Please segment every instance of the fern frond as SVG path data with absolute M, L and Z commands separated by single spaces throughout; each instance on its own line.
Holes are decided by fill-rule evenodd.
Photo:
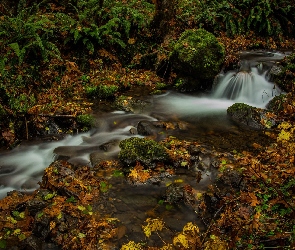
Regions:
M 20 48 L 18 43 L 16 42 L 17 43 L 13 43 L 9 44 L 9 48 L 10 46 L 14 51 L 17 56 L 19 56 L 20 52 Z

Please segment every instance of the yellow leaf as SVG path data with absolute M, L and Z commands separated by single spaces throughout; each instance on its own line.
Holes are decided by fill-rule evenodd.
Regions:
M 177 247 L 182 247 L 187 249 L 189 246 L 189 242 L 186 235 L 179 233 L 181 234 L 176 235 L 173 239 L 173 245 Z
M 159 249 L 162 250 L 173 250 L 173 246 L 171 244 L 167 244 L 169 245 L 166 245 Z
M 50 224 L 50 229 L 51 231 L 54 227 L 55 229 L 56 223 L 53 221 L 51 221 Z
M 198 226 L 194 225 L 192 222 L 188 222 L 183 228 L 183 234 L 193 236 L 197 236 L 199 234 L 199 230 Z
M 277 141 L 289 141 L 291 136 L 291 133 L 287 131 L 283 130 L 279 133 L 279 134 L 277 138 Z
M 229 249 L 227 244 L 226 242 L 221 240 L 218 236 L 212 235 L 211 235 L 209 240 L 204 244 L 205 248 L 204 250 L 225 250 Z
M 142 226 L 144 232 L 147 237 L 150 237 L 152 232 L 156 231 L 160 231 L 162 230 L 164 226 L 164 222 L 163 221 L 159 219 L 155 219 L 147 218 L 145 222 L 147 222 L 147 224 L 146 226 Z
M 128 242 L 129 243 L 123 245 L 121 248 L 121 250 L 141 250 L 142 248 L 140 243 L 136 243 L 133 241 L 132 241 Z

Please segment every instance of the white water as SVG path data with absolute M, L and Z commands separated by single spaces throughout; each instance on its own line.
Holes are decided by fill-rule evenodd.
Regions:
M 264 108 L 273 97 L 280 94 L 281 90 L 273 83 L 267 81 L 265 77 L 266 71 L 259 75 L 257 68 L 251 68 L 251 72 L 228 72 L 225 74 L 219 76 L 218 83 L 210 94 L 199 96 L 176 93 L 172 93 L 163 98 L 159 97 L 159 103 L 166 108 L 166 113 L 175 114 L 179 117 L 190 117 L 195 116 L 195 117 L 215 115 L 225 115 L 228 107 L 238 102 L 245 103 L 255 107 Z
M 99 123 L 99 127 L 91 131 L 73 136 L 68 136 L 64 139 L 60 141 L 40 143 L 33 145 L 21 145 L 8 153 L 0 155 L 0 199 L 6 196 L 6 193 L 13 190 L 18 190 L 30 192 L 39 187 L 38 183 L 43 175 L 43 170 L 51 164 L 55 160 L 58 155 L 67 157 L 69 162 L 75 164 L 90 164 L 90 154 L 93 152 L 101 153 L 104 157 L 110 159 L 119 153 L 118 142 L 132 136 L 129 131 L 132 127 L 136 126 L 139 121 L 144 120 L 154 120 L 156 119 L 146 115 L 128 114 L 121 112 L 114 112 L 104 116 L 103 118 L 97 118 L 95 122 Z M 114 146 L 108 153 L 101 149 L 100 146 L 111 141 L 115 141 Z
M 41 143 L 34 145 L 19 146 L 11 152 L 0 155 L 0 198 L 5 197 L 7 192 L 15 189 L 23 191 L 32 191 L 38 188 L 38 181 L 40 181 L 44 170 L 51 162 L 55 160 L 57 154 L 69 157 L 69 162 L 78 163 L 89 164 L 90 160 L 90 155 L 93 151 L 100 153 L 107 158 L 115 157 L 119 151 L 118 143 L 119 141 L 132 136 L 129 131 L 131 127 L 136 127 L 137 123 L 142 120 L 157 120 L 153 117 L 161 117 L 169 121 L 174 119 L 175 117 L 183 119 L 187 117 L 202 117 L 209 126 L 207 117 L 214 115 L 220 115 L 226 117 L 226 109 L 236 102 L 243 102 L 253 106 L 264 108 L 268 102 L 281 91 L 272 83 L 268 82 L 265 78 L 266 71 L 259 73 L 257 68 L 252 67 L 250 72 L 229 72 L 220 76 L 219 83 L 211 94 L 201 96 L 197 96 L 175 93 L 169 93 L 165 95 L 154 97 L 153 115 L 149 114 L 129 114 L 122 112 L 115 112 L 96 119 L 98 124 L 96 129 L 87 133 L 67 137 L 61 141 Z M 114 140 L 114 147 L 108 152 L 101 151 L 100 146 Z M 198 122 L 192 121 L 196 127 Z
M 223 76 L 221 81 L 215 90 L 212 96 L 215 99 L 227 99 L 232 100 L 235 102 L 240 102 L 249 104 L 258 107 L 263 107 L 275 96 L 280 94 L 281 92 L 276 85 L 267 81 L 265 77 L 266 71 L 259 75 L 257 68 L 252 68 L 250 72 L 245 71 L 241 71 L 237 73 L 233 72 L 230 72 Z

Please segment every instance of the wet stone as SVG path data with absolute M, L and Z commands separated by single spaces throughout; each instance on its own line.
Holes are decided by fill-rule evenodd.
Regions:
M 62 249 L 53 243 L 48 243 L 44 242 L 42 245 L 42 249 L 40 250 L 59 250 Z
M 183 187 L 178 184 L 174 183 L 167 187 L 165 197 L 165 201 L 169 203 L 176 203 L 183 199 Z
M 38 211 L 40 211 L 47 206 L 47 203 L 45 201 L 37 199 L 32 199 L 34 200 L 29 200 L 26 204 L 26 206 L 29 212 L 32 216 L 35 216 Z
M 33 235 L 29 236 L 29 237 L 25 239 L 24 243 L 26 247 L 24 248 L 27 249 L 34 250 L 38 250 L 42 249 L 42 243 L 41 239 L 38 238 Z
M 90 161 L 92 166 L 96 166 L 97 165 L 101 162 L 107 159 L 105 155 L 104 157 L 104 153 L 100 152 L 94 152 L 90 154 Z
M 44 240 L 45 239 L 47 238 L 50 232 L 50 228 L 49 224 L 50 222 L 50 218 L 46 216 L 41 216 L 43 217 L 39 218 L 36 216 L 35 215 L 35 219 L 32 232 L 37 237 Z
M 99 149 L 100 149 L 107 152 L 112 150 L 116 147 L 118 146 L 119 142 L 118 140 L 112 140 L 112 141 L 105 143 L 100 146 L 99 145 Z
M 139 134 L 145 136 L 153 135 L 157 134 L 157 131 L 155 127 L 152 122 L 146 121 L 140 121 L 137 126 L 138 135 Z

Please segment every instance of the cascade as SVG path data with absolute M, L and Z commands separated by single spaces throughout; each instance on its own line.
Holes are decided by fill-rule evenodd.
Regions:
M 170 115 L 175 114 L 181 117 L 196 117 L 220 114 L 226 114 L 226 109 L 233 104 L 238 102 L 261 108 L 265 108 L 269 101 L 275 96 L 279 95 L 282 91 L 273 83 L 268 81 L 268 73 L 275 62 L 283 59 L 285 55 L 278 53 L 256 53 L 252 52 L 248 55 L 246 51 L 241 57 L 240 66 L 239 71 L 229 71 L 225 73 L 221 73 L 217 76 L 216 81 L 210 94 L 193 95 L 174 93 L 172 93 L 160 101 L 161 105 L 165 106 L 167 111 Z
M 263 69 L 259 63 L 257 67 L 250 67 L 250 63 L 246 60 L 241 62 L 241 66 L 238 72 L 229 72 L 225 75 L 221 76 L 218 84 L 214 90 L 212 98 L 233 100 L 235 102 L 241 102 L 249 104 L 258 107 L 263 107 L 275 96 L 281 93 L 280 89 L 273 83 L 271 83 L 266 79 L 266 75 L 269 69 Z M 259 74 L 259 68 L 261 72 Z
M 175 119 L 187 121 L 197 128 L 190 133 L 196 135 L 195 131 L 201 126 L 210 126 L 213 124 L 226 126 L 230 126 L 226 117 L 226 109 L 235 102 L 243 102 L 256 107 L 265 107 L 269 100 L 281 92 L 275 84 L 267 81 L 266 76 L 269 68 L 263 66 L 255 61 L 244 60 L 241 64 L 240 70 L 236 72 L 231 71 L 220 75 L 212 93 L 200 95 L 190 95 L 170 92 L 166 94 L 153 97 L 153 106 L 149 108 L 150 110 L 144 114 L 134 114 L 118 112 L 102 115 L 96 121 L 101 123 L 99 127 L 90 132 L 73 136 L 67 136 L 64 140 L 53 142 L 47 142 L 31 145 L 22 145 L 11 151 L 0 154 L 0 198 L 5 197 L 7 192 L 13 190 L 32 191 L 38 187 L 38 183 L 41 179 L 44 169 L 60 155 L 68 157 L 69 161 L 73 163 L 78 163 L 89 164 L 90 160 L 90 154 L 94 152 L 100 153 L 102 157 L 110 158 L 115 156 L 119 153 L 118 141 L 132 136 L 129 131 L 131 127 L 135 127 L 139 121 L 144 120 L 155 121 L 157 118 L 166 121 L 171 121 Z M 102 144 L 115 141 L 112 151 L 106 153 L 101 148 Z M 218 115 L 223 117 L 221 122 L 218 121 L 217 116 Z M 213 114 L 214 120 L 209 119 Z M 283 56 L 279 56 L 278 60 L 281 60 Z M 186 120 L 187 116 L 191 118 Z M 199 121 L 202 118 L 204 122 Z

